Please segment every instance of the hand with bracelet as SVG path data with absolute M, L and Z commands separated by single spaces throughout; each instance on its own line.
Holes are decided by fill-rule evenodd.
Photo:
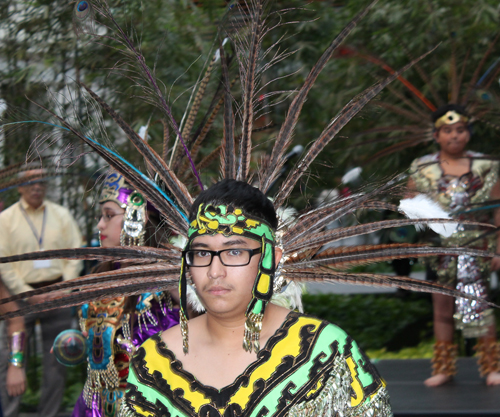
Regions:
M 24 330 L 24 321 L 20 318 L 15 318 L 8 321 L 9 345 L 10 350 L 9 359 L 9 366 L 7 372 L 6 385 L 9 396 L 13 397 L 22 395 L 26 388 L 26 377 L 24 365 L 25 344 L 26 338 Z
M 25 333 L 24 319 L 21 317 L 18 317 L 7 320 L 9 350 L 10 348 L 9 359 L 9 364 L 6 379 L 6 385 L 7 391 L 10 397 L 22 395 L 26 389 L 26 376 L 24 366 L 25 342 L 26 338 Z M 10 303 L 2 306 L 0 313 L 4 313 L 15 309 L 14 303 Z M 2 299 L 9 296 L 6 289 L 0 281 L 0 295 Z

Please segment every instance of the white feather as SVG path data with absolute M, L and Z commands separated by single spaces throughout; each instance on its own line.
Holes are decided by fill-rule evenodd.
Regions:
M 140 127 L 138 134 L 143 140 L 147 141 L 146 135 L 148 127 L 149 126 L 145 125 Z
M 417 197 L 400 200 L 399 211 L 409 218 L 412 219 L 428 219 L 432 218 L 451 219 L 451 215 L 447 212 L 437 203 L 424 194 L 418 194 Z M 426 225 L 439 234 L 445 237 L 450 237 L 456 230 L 458 223 L 448 223 L 444 224 L 438 223 L 429 223 L 424 222 L 419 226 Z
M 344 175 L 342 178 L 342 183 L 346 184 L 353 181 L 357 180 L 360 176 L 362 172 L 362 168 L 361 167 L 357 167 L 350 170 L 346 173 Z
M 205 312 L 205 307 L 203 306 L 192 285 L 188 284 L 187 287 L 187 300 L 188 304 L 192 309 L 194 311 L 197 313 L 201 313 Z
M 290 281 L 283 290 L 282 292 L 278 293 L 274 293 L 271 299 L 271 303 L 286 308 L 293 310 L 297 308 L 299 312 L 303 313 L 302 295 L 304 287 L 304 285 L 293 281 Z

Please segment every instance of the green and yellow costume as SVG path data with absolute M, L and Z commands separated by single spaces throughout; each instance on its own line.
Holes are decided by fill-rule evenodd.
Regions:
M 337 326 L 296 312 L 290 312 L 282 325 L 259 352 L 256 360 L 230 385 L 219 390 L 202 384 L 190 373 L 183 369 L 183 365 L 161 339 L 161 332 L 147 340 L 136 353 L 131 363 L 125 405 L 122 409 L 122 417 L 199 416 L 311 416 L 392 416 L 385 383 L 353 339 Z
M 491 223 L 491 211 L 474 209 L 489 200 L 492 190 L 498 179 L 499 161 L 490 160 L 480 153 L 467 151 L 464 156 L 470 160 L 470 170 L 462 176 L 445 175 L 441 167 L 439 152 L 416 159 L 411 165 L 410 173 L 418 192 L 426 193 L 460 222 L 466 220 Z M 490 275 L 490 259 L 465 255 L 454 256 L 444 255 L 433 259 L 430 266 L 437 276 L 438 282 L 479 297 L 486 298 L 488 291 Z M 455 326 L 463 332 L 464 337 L 474 338 L 484 335 L 492 321 L 492 310 L 485 304 L 462 298 L 456 298 Z M 475 226 L 459 224 L 456 231 L 449 238 L 440 238 L 440 245 L 450 247 L 467 245 L 468 247 L 495 252 L 495 234 L 484 235 L 485 229 Z

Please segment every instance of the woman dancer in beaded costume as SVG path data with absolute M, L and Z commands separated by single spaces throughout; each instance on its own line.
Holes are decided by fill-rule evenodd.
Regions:
M 117 415 L 126 385 L 129 363 L 134 351 L 149 337 L 159 331 L 167 329 L 179 323 L 179 309 L 173 307 L 172 297 L 169 292 L 143 293 L 137 297 L 119 297 L 96 300 L 84 305 L 79 312 L 81 329 L 87 337 L 88 374 L 83 393 L 79 398 L 73 412 L 72 417 L 113 417 Z M 154 207 L 149 207 L 142 195 L 131 188 L 120 174 L 112 171 L 106 177 L 99 202 L 101 206 L 101 215 L 98 225 L 101 247 L 132 246 L 159 246 L 162 240 L 167 240 L 166 231 L 150 218 L 158 215 Z M 105 262 L 96 268 L 96 272 L 101 272 L 120 269 L 120 263 Z
M 269 225 L 259 215 L 229 204 L 193 206 L 194 197 L 204 187 L 200 180 L 195 187 L 182 183 L 168 164 L 100 97 L 84 84 L 90 100 L 95 100 L 122 129 L 159 180 L 154 181 L 109 148 L 84 133 L 69 121 L 49 111 L 59 128 L 70 132 L 95 150 L 156 208 L 172 230 L 185 237 L 190 245 L 204 233 L 210 238 L 221 239 L 241 232 L 247 240 L 261 243 L 260 249 L 252 246 L 254 268 L 259 265 L 251 302 L 245 312 L 244 347 L 252 355 L 260 349 L 259 336 L 262 327 L 269 336 L 266 317 L 281 317 L 267 313 L 266 306 L 274 291 L 280 291 L 290 281 L 350 282 L 358 284 L 397 287 L 418 291 L 440 292 L 455 296 L 464 294 L 440 285 L 406 278 L 364 273 L 348 273 L 350 266 L 402 257 L 420 257 L 435 254 L 470 254 L 487 257 L 489 252 L 473 249 L 396 245 L 342 247 L 320 252 L 324 245 L 345 238 L 396 226 L 422 223 L 422 220 L 389 220 L 330 230 L 325 229 L 327 224 L 360 208 L 397 209 L 376 199 L 383 193 L 392 191 L 396 183 L 390 182 L 370 192 L 352 195 L 314 210 L 308 210 L 295 220 Z M 267 2 L 253 2 L 246 11 L 232 6 L 222 21 L 221 35 L 230 39 L 236 51 L 243 101 L 235 105 L 228 74 L 228 61 L 222 38 L 220 50 L 224 109 L 224 131 L 215 153 L 219 156 L 221 177 L 227 181 L 257 184 L 259 202 L 280 175 L 304 103 L 317 77 L 337 48 L 368 10 L 362 11 L 331 43 L 308 75 L 292 101 L 269 156 L 264 158 L 255 173 L 250 165 L 255 106 L 260 104 L 258 82 L 263 71 L 282 59 L 283 55 L 261 50 L 263 37 L 268 33 Z M 18 310 L 5 317 L 67 305 L 77 305 L 96 299 L 168 290 L 180 282 L 181 326 L 174 330 L 182 332 L 182 349 L 188 350 L 188 318 L 186 304 L 187 270 L 190 260 L 176 247 L 166 244 L 162 248 L 130 247 L 49 251 L 2 258 L 0 262 L 57 257 L 63 257 L 120 261 L 124 267 L 118 270 L 94 274 L 50 288 L 23 294 L 20 298 L 61 289 L 79 289 L 73 293 L 50 297 L 45 303 Z M 331 342 L 327 368 L 323 369 L 324 354 L 309 356 L 312 376 L 318 376 L 313 387 L 305 377 L 304 391 L 297 396 L 292 382 L 279 391 L 281 397 L 276 412 L 288 412 L 293 404 L 297 415 L 332 415 L 363 410 L 373 415 L 391 415 L 383 383 L 349 337 L 317 320 L 293 327 L 304 344 L 294 344 L 298 349 L 313 341 L 303 333 L 309 331 L 325 337 L 322 349 Z M 95 16 L 108 23 L 106 37 L 113 33 L 126 51 L 128 62 L 144 82 L 144 94 L 170 122 L 184 153 L 183 158 L 192 168 L 194 177 L 200 179 L 191 153 L 192 143 L 186 141 L 168 106 L 159 82 L 134 43 L 116 22 L 105 0 L 77 2 L 74 19 L 83 23 Z M 283 182 L 274 197 L 273 211 L 283 206 L 297 184 L 321 151 L 358 112 L 389 83 L 398 77 L 410 64 L 365 91 L 347 104 L 327 126 Z M 338 380 L 327 372 L 339 368 L 337 357 L 346 373 L 337 372 Z M 242 410 L 244 405 L 238 399 L 227 412 Z M 211 402 L 208 411 L 215 415 L 223 406 Z M 290 321 L 281 316 L 284 329 L 290 329 L 297 317 Z M 235 135 L 236 115 L 240 118 L 241 135 Z M 157 415 L 167 414 L 168 410 L 158 403 Z M 222 253 L 208 248 L 217 263 Z M 140 266 L 124 266 L 134 260 L 142 262 Z M 158 377 L 157 389 L 168 389 Z M 342 396 L 338 401 L 329 401 L 336 392 Z M 202 405 L 195 410 L 195 416 L 207 408 Z M 258 388 L 263 382 L 259 379 L 250 389 Z M 298 359 L 312 353 L 301 350 Z M 281 261 L 277 264 L 278 252 L 282 252 Z M 125 412 L 142 413 L 136 409 Z

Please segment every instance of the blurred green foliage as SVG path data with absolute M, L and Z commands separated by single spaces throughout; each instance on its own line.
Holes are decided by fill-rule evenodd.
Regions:
M 339 326 L 354 338 L 364 350 L 386 349 L 396 351 L 404 347 L 416 346 L 420 341 L 432 335 L 432 308 L 430 297 L 413 294 L 405 294 L 401 298 L 390 294 L 304 294 L 303 299 L 305 312 L 312 315 L 326 320 Z

